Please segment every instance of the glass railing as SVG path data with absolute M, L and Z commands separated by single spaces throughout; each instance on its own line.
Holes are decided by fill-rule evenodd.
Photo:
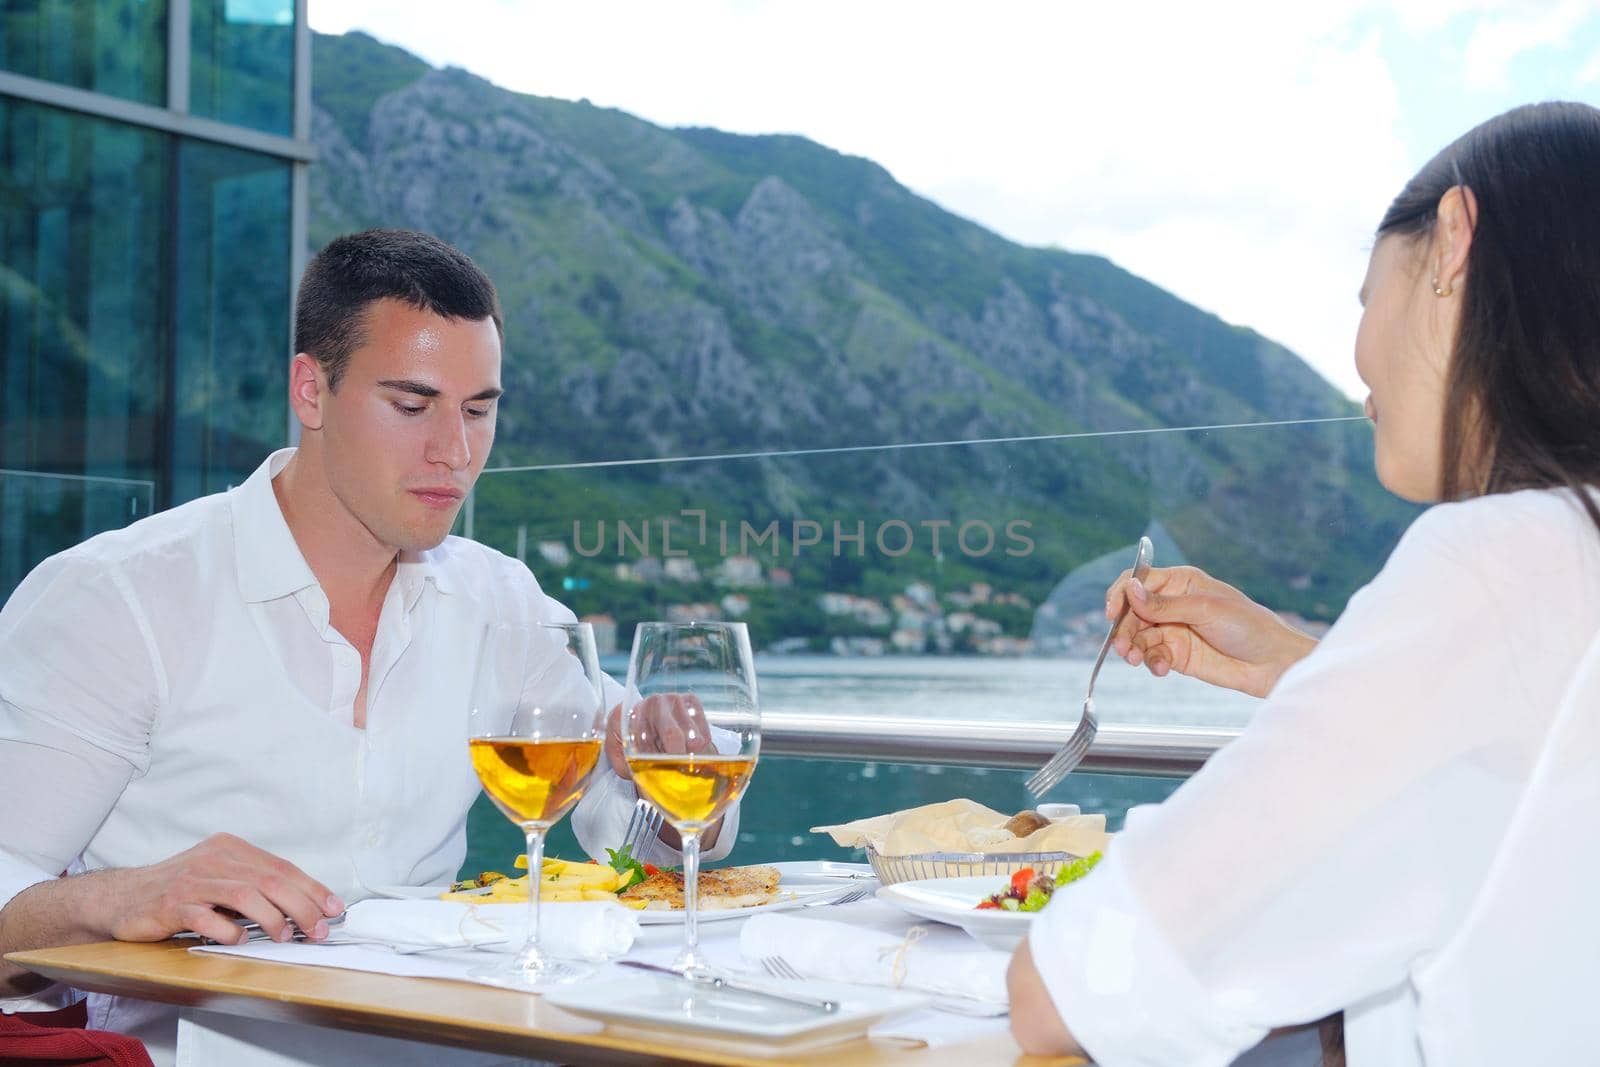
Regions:
M 55 474 L 0 468 L 0 604 L 4 603 L 19 582 L 41 560 L 98 533 L 118 528 L 153 513 L 154 483 L 147 480 Z
M 1105 633 L 1103 591 L 1132 560 L 1138 537 L 1152 537 L 1158 567 L 1189 562 L 1235 584 L 1314 634 L 1336 617 L 1353 591 L 1373 576 L 1416 511 L 1384 492 L 1373 474 L 1370 426 L 1362 419 L 1341 419 L 871 448 L 819 449 L 630 461 L 517 463 L 485 472 L 458 531 L 527 562 L 547 590 L 596 624 L 608 670 L 623 673 L 633 625 L 642 619 L 739 618 L 751 625 L 770 737 L 766 759 L 746 801 L 745 833 L 764 858 L 832 856 L 833 846 L 804 832 L 810 826 L 964 794 L 1012 811 L 1029 803 L 1020 783 L 1075 725 L 1095 653 Z M 1259 701 L 1173 674 L 1161 680 L 1112 658 L 1095 687 L 1102 734 L 1084 766 L 1050 797 L 1106 811 L 1115 826 L 1130 805 L 1160 799 L 1249 720 Z

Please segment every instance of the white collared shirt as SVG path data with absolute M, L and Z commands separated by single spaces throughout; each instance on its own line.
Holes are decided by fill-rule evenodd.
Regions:
M 1378 577 L 1358 593 L 1314 653 L 1285 673 L 1247 730 L 1162 804 L 1136 810 L 1090 877 L 1060 890 L 1029 933 L 1032 956 L 1063 1019 L 1088 1052 L 1104 1067 L 1225 1065 L 1274 1027 L 1308 1022 L 1343 1009 L 1350 1067 L 1591 1062 L 1592 992 L 1600 973 L 1600 914 L 1590 900 L 1596 866 L 1591 829 L 1600 825 L 1593 787 L 1556 813 L 1566 823 L 1542 828 L 1568 847 L 1528 849 L 1531 801 L 1567 787 L 1558 756 L 1579 759 L 1590 783 L 1596 778 L 1597 742 L 1576 750 L 1571 725 L 1600 711 L 1600 532 L 1567 491 L 1531 490 L 1435 507 L 1414 522 Z M 1551 937 L 1524 937 L 1530 911 Z M 1567 1040 L 1564 1052 L 1524 1056 L 1536 1040 L 1547 1050 Z
M 571 621 L 572 612 L 544 594 L 524 564 L 474 542 L 452 537 L 432 551 L 402 554 L 382 609 L 369 663 L 365 730 L 354 727 L 353 702 L 361 683 L 361 657 L 329 621 L 329 602 L 293 539 L 270 485 L 295 450 L 275 452 L 244 484 L 90 539 L 41 563 L 15 591 L 0 617 L 0 908 L 22 889 L 69 869 L 133 867 L 161 861 L 223 830 L 290 861 L 352 903 L 380 887 L 450 882 L 466 855 L 466 814 L 481 788 L 468 758 L 466 710 L 476 643 L 486 621 Z M 595 782 L 571 817 L 580 842 L 598 860 L 621 840 L 637 795 L 603 762 Z M 124 1006 L 97 997 L 90 1024 L 115 1030 Z M 737 836 L 737 812 L 732 811 L 709 861 L 726 855 Z M 678 855 L 658 842 L 645 859 L 675 864 Z M 607 706 L 621 699 L 621 687 L 607 678 Z

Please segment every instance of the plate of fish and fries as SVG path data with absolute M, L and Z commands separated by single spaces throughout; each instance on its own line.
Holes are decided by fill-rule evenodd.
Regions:
M 765 911 L 776 911 L 841 895 L 860 882 L 873 879 L 870 866 L 822 860 L 702 869 L 699 879 L 699 910 L 702 923 L 735 918 Z M 620 854 L 610 849 L 610 864 L 544 858 L 539 892 L 542 902 L 611 900 L 639 912 L 643 925 L 669 924 L 682 922 L 684 880 L 681 871 L 635 861 L 625 848 Z M 528 892 L 528 875 L 487 871 L 449 887 L 378 887 L 377 895 L 396 898 L 429 899 L 476 903 L 526 903 Z M 518 855 L 513 870 L 526 872 L 527 856 Z

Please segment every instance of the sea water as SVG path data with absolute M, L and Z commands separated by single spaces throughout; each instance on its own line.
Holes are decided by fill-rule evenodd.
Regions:
M 1055 724 L 1077 722 L 1092 661 L 1042 658 L 762 656 L 756 662 L 763 711 L 879 718 L 914 718 Z M 764 757 L 742 802 L 739 839 L 730 861 L 759 862 L 800 859 L 862 860 L 861 853 L 837 847 L 828 837 L 809 833 L 809 828 L 964 796 L 1011 813 L 1034 805 L 1024 787 L 1029 771 L 913 764 Z M 1234 727 L 1246 724 L 1260 701 L 1176 675 L 1158 679 L 1111 657 L 1096 684 L 1095 705 L 1101 723 Z M 1181 783 L 1176 779 L 1079 773 L 1070 774 L 1047 799 L 1079 804 L 1085 812 L 1106 812 L 1111 830 L 1119 827 L 1128 806 L 1161 801 Z M 522 847 L 521 833 L 482 798 L 469 817 L 469 853 L 462 871 L 505 870 Z M 566 820 L 551 832 L 546 855 L 580 858 L 581 852 Z M 602 665 L 620 679 L 627 663 L 610 658 Z

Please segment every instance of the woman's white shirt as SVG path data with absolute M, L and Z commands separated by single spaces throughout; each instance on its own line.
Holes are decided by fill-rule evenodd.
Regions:
M 1162 805 L 1136 810 L 1092 877 L 1062 890 L 1032 928 L 1031 951 L 1059 1012 L 1080 1042 L 1104 1066 L 1225 1064 L 1272 1029 L 1346 1010 L 1346 1054 L 1352 1067 L 1463 1062 L 1430 1045 L 1440 1006 L 1460 998 L 1453 986 L 1506 959 L 1456 946 L 1476 901 L 1493 886 L 1491 872 L 1565 699 L 1579 700 L 1579 667 L 1600 635 L 1600 533 L 1570 493 L 1538 489 L 1431 508 L 1412 525 L 1378 577 L 1358 593 L 1313 654 L 1285 674 L 1246 730 Z M 1560 1026 L 1589 1007 L 1590 983 L 1578 988 L 1550 974 L 1543 1017 L 1513 1020 L 1516 1027 Z M 1471 1045 L 1459 1026 L 1508 1026 L 1488 1005 L 1475 1022 L 1452 1009 L 1453 1050 Z M 1453 975 L 1430 965 L 1446 950 L 1474 964 Z M 1570 918 L 1574 930 L 1600 934 L 1600 908 Z

